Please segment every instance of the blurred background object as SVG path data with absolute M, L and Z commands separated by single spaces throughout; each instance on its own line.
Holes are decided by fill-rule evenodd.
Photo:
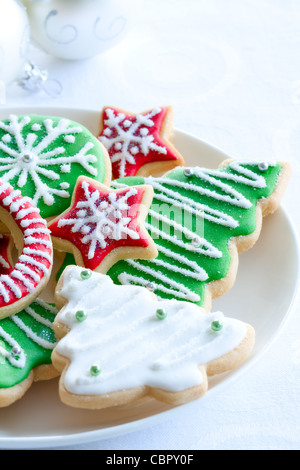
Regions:
M 137 0 L 36 0 L 24 0 L 23 2 L 27 9 L 31 30 L 32 38 L 35 44 L 48 53 L 62 59 L 77 60 L 89 58 L 108 50 L 120 41 L 126 33 L 133 14 L 139 3 Z
M 29 23 L 25 8 L 17 0 L 5 0 L 0 3 L 0 80 L 6 84 L 9 84 L 19 77 L 25 64 L 30 38 L 30 30 Z

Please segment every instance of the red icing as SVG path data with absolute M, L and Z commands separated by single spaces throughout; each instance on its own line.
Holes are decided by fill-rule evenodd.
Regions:
M 167 115 L 167 107 L 159 108 L 160 112 L 149 118 L 154 124 L 146 127 L 148 132 L 146 136 L 142 136 L 140 131 L 143 126 L 137 123 L 137 115 L 126 114 L 113 107 L 106 107 L 103 112 L 102 119 L 103 129 L 99 138 L 106 148 L 112 161 L 112 169 L 114 179 L 126 176 L 135 176 L 140 168 L 146 164 L 154 162 L 178 160 L 176 153 L 165 143 L 161 137 L 161 132 L 162 126 Z M 128 126 L 123 126 L 126 121 L 137 125 L 133 135 L 140 139 L 140 143 L 135 142 L 133 139 L 126 149 L 138 148 L 140 150 L 132 156 L 134 163 L 126 162 L 124 174 L 120 170 L 120 161 L 113 162 L 114 158 L 119 158 L 123 152 L 125 143 L 121 149 L 117 149 L 114 143 L 114 139 L 118 138 L 122 139 L 128 131 Z M 113 112 L 115 117 L 123 113 L 124 117 L 119 124 L 119 128 L 108 124 L 109 117 L 108 114 L 109 110 Z M 142 141 L 148 142 L 153 136 L 153 143 L 164 149 L 165 153 L 162 153 L 155 149 L 148 149 L 147 152 L 143 151 Z M 141 116 L 145 116 L 152 112 L 141 113 Z
M 8 252 L 10 243 L 10 239 L 8 236 L 4 235 L 0 235 L 0 275 L 3 274 L 9 274 L 13 269 L 10 262 Z
M 84 265 L 88 269 L 94 270 L 98 268 L 107 255 L 115 249 L 122 247 L 149 247 L 149 242 L 147 234 L 140 226 L 138 219 L 139 212 L 145 190 L 141 187 L 128 188 L 116 191 L 111 191 L 100 189 L 97 183 L 88 182 L 84 179 L 77 184 L 74 195 L 74 200 L 72 206 L 62 217 L 58 218 L 49 226 L 52 236 L 71 242 L 81 253 Z M 109 224 L 90 220 L 93 215 L 91 209 L 86 209 L 86 218 L 79 214 L 83 211 L 81 203 L 92 200 L 94 209 L 102 214 L 103 210 L 99 206 L 107 203 L 109 211 L 112 206 L 109 198 L 112 193 L 116 193 L 116 202 L 120 205 L 120 200 L 127 195 L 126 203 L 129 207 L 124 211 L 120 210 L 120 217 L 111 218 L 112 225 L 126 218 L 131 219 L 126 226 L 132 234 L 137 234 L 139 238 L 135 239 L 130 235 L 123 234 L 121 238 L 117 239 L 112 235 L 106 236 L 101 229 Z M 95 249 L 91 258 L 91 242 L 83 242 L 85 235 L 89 236 L 91 234 L 95 240 Z M 75 228 L 77 220 L 80 220 L 80 229 Z M 137 193 L 128 197 L 128 193 L 132 190 Z M 89 193 L 89 197 L 87 197 L 84 183 Z M 98 234 L 100 229 L 100 239 Z M 83 220 L 87 220 L 86 224 Z
M 45 276 L 49 276 L 52 266 L 52 242 L 46 222 L 32 204 L 28 198 L 23 197 L 19 191 L 15 191 L 10 184 L 6 183 L 0 182 L 0 207 L 10 213 L 12 217 L 22 233 L 24 238 L 24 248 L 14 268 L 5 273 L 1 270 L 0 281 L 0 313 L 2 308 L 13 304 L 31 294 L 38 286 Z M 44 233 L 40 233 L 41 229 Z

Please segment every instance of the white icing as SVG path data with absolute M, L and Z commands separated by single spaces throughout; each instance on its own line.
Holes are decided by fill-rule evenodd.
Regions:
M 125 271 L 118 276 L 119 283 L 126 285 L 131 284 L 146 286 L 154 277 L 157 293 L 162 292 L 180 299 L 197 302 L 201 300 L 199 295 L 180 281 L 175 282 L 172 278 L 172 273 L 179 273 L 188 278 L 204 281 L 208 279 L 208 275 L 204 269 L 195 262 L 190 261 L 187 257 L 189 253 L 197 254 L 217 259 L 222 257 L 222 253 L 203 237 L 199 236 L 204 231 L 203 220 L 207 220 L 218 225 L 232 229 L 239 227 L 239 220 L 219 209 L 213 209 L 207 204 L 200 202 L 203 196 L 246 210 L 252 207 L 251 202 L 240 192 L 231 186 L 231 182 L 244 184 L 244 185 L 259 189 L 266 187 L 266 180 L 263 176 L 243 166 L 257 166 L 259 162 L 249 161 L 238 162 L 234 161 L 228 165 L 236 173 L 230 173 L 219 170 L 213 170 L 196 167 L 191 169 L 192 178 L 186 177 L 184 181 L 164 177 L 156 178 L 150 177 L 144 178 L 144 183 L 151 185 L 154 189 L 154 197 L 145 226 L 154 240 L 163 240 L 168 242 L 168 249 L 156 244 L 160 255 L 155 259 L 146 262 L 129 260 L 124 261 L 135 268 L 137 274 L 131 274 Z M 188 214 L 195 221 L 198 228 L 191 230 L 184 225 L 189 218 L 181 216 Z M 211 184 L 218 191 L 197 185 L 197 181 Z M 195 244 L 184 241 L 183 237 L 192 240 L 197 236 L 199 243 Z M 125 185 L 113 181 L 112 186 L 117 187 L 124 187 Z M 174 214 L 173 210 L 178 209 L 179 217 L 173 220 Z M 184 250 L 185 256 L 175 250 L 179 249 Z M 153 222 L 159 222 L 159 229 Z M 170 235 L 172 227 L 175 234 Z M 178 269 L 178 261 L 181 267 Z
M 47 118 L 44 122 L 46 133 L 45 137 L 36 145 L 37 135 L 30 133 L 25 136 L 24 131 L 25 126 L 30 122 L 30 117 L 26 117 L 19 121 L 17 116 L 11 114 L 9 124 L 0 123 L 0 129 L 8 132 L 7 136 L 13 137 L 17 146 L 17 151 L 8 145 L 10 141 L 7 137 L 0 142 L 0 149 L 7 155 L 0 157 L 1 172 L 5 172 L 1 177 L 2 182 L 9 182 L 18 175 L 17 187 L 23 188 L 31 178 L 35 187 L 35 192 L 33 198 L 33 202 L 36 206 L 41 198 L 47 206 L 52 206 L 55 201 L 54 196 L 61 198 L 66 198 L 70 197 L 70 193 L 63 188 L 52 188 L 47 181 L 51 182 L 60 179 L 60 174 L 52 169 L 56 165 L 61 165 L 62 169 L 61 172 L 70 173 L 72 163 L 80 164 L 90 175 L 97 176 L 97 170 L 91 165 L 97 161 L 96 156 L 88 153 L 94 148 L 94 144 L 89 142 L 84 145 L 77 154 L 73 155 L 66 153 L 66 148 L 57 146 L 52 150 L 47 151 L 48 147 L 62 136 L 67 143 L 75 143 L 75 135 L 82 133 L 81 127 L 72 126 L 69 120 L 61 119 L 55 127 L 53 120 Z M 38 124 L 32 124 L 31 131 L 39 131 L 42 127 Z M 27 162 L 23 160 L 24 155 L 30 155 L 30 161 Z
M 199 367 L 228 353 L 240 345 L 246 335 L 246 325 L 239 321 L 225 318 L 221 313 L 206 314 L 194 304 L 174 300 L 164 301 L 155 300 L 148 289 L 136 286 L 115 286 L 109 277 L 98 273 L 93 273 L 91 279 L 83 281 L 80 276 L 81 268 L 74 266 L 66 272 L 61 293 L 68 303 L 60 313 L 59 321 L 67 326 L 70 331 L 57 345 L 56 352 L 71 360 L 64 377 L 64 385 L 72 393 L 79 395 L 98 395 L 145 385 L 151 387 L 172 391 L 180 391 L 201 384 L 204 378 Z M 212 333 L 211 322 L 217 319 L 222 320 L 224 329 L 219 333 Z M 95 378 L 90 375 L 90 369 L 93 364 L 98 364 L 102 370 L 101 374 Z M 84 310 L 87 314 L 87 320 L 77 323 L 75 315 L 78 310 Z M 167 312 L 167 318 L 161 321 L 156 318 L 157 308 L 164 308 Z
M 0 337 L 10 348 L 6 348 L 0 344 L 0 355 L 9 361 L 10 364 L 15 367 L 21 369 L 26 366 L 26 353 L 18 341 L 9 334 L 0 325 Z M 25 324 L 23 312 L 20 314 L 12 315 L 9 320 L 16 324 L 20 330 L 24 332 L 29 339 L 39 346 L 47 350 L 53 350 L 56 344 L 46 339 L 46 337 L 41 337 L 29 326 Z M 40 299 L 35 299 L 37 300 L 24 310 L 24 312 L 27 314 L 38 323 L 52 330 L 53 328 L 53 323 L 42 315 L 40 315 L 36 309 L 36 305 L 43 307 L 45 311 L 55 315 L 57 314 L 57 309 L 47 304 Z M 15 348 L 21 352 L 16 358 L 11 352 L 13 348 Z
M 162 112 L 160 108 L 155 109 L 146 114 L 140 114 L 136 115 L 133 121 L 127 120 L 124 121 L 125 117 L 124 113 L 117 112 L 112 109 L 108 108 L 105 110 L 107 118 L 104 123 L 106 127 L 103 134 L 99 139 L 109 152 L 113 148 L 116 152 L 111 158 L 112 163 L 119 163 L 119 176 L 122 177 L 126 176 L 126 167 L 128 163 L 134 165 L 136 162 L 135 157 L 139 152 L 146 156 L 152 151 L 165 155 L 167 154 L 167 148 L 156 143 L 153 135 L 149 135 L 149 129 L 154 126 L 154 122 L 150 119 Z M 116 137 L 110 137 L 115 133 Z
M 129 237 L 135 239 L 139 238 L 138 233 L 129 227 L 132 220 L 128 213 L 130 208 L 128 204 L 128 199 L 137 194 L 136 188 L 130 188 L 123 196 L 118 196 L 116 192 L 109 192 L 107 196 L 107 201 L 101 201 L 100 191 L 92 189 L 87 181 L 83 181 L 82 186 L 84 193 L 85 199 L 78 201 L 75 208 L 76 214 L 76 218 L 62 217 L 57 224 L 60 229 L 67 226 L 72 226 L 72 232 L 82 234 L 81 242 L 89 246 L 88 257 L 90 260 L 94 257 L 97 247 L 105 248 L 109 240 L 118 240 Z
M 36 286 L 34 283 L 39 283 L 43 277 L 49 275 L 52 265 L 52 244 L 50 236 L 50 232 L 46 225 L 46 221 L 39 216 L 39 211 L 33 207 L 29 199 L 22 197 L 20 191 L 16 191 L 7 183 L 0 183 L 0 194 L 4 194 L 4 190 L 9 193 L 1 200 L 2 207 L 6 209 L 19 224 L 24 236 L 24 246 L 23 251 L 11 273 L 7 275 L 4 274 L 0 275 L 0 295 L 3 299 L 4 303 L 13 303 L 32 292 Z M 42 246 L 39 249 L 37 245 Z M 19 208 L 19 212 L 15 211 Z M 35 259 L 37 256 L 39 260 Z
M 10 267 L 9 263 L 7 263 L 7 262 L 1 254 L 0 257 L 0 267 L 7 269 L 11 268 Z
M 0 326 L 0 338 L 1 338 L 12 348 L 9 350 L 5 349 L 4 347 L 0 345 L 0 355 L 9 361 L 11 365 L 17 368 L 24 368 L 26 364 L 26 357 L 24 351 L 19 345 L 17 341 L 13 338 Z M 13 356 L 10 351 L 14 348 L 20 348 L 20 354 L 18 358 Z

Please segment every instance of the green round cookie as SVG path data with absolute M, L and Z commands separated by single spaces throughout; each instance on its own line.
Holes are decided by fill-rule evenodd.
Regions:
M 105 150 L 96 137 L 92 135 L 90 131 L 80 124 L 64 118 L 35 115 L 25 115 L 21 116 L 11 115 L 8 120 L 0 121 L 0 177 L 2 181 L 10 183 L 15 189 L 19 189 L 23 195 L 31 198 L 33 202 L 40 210 L 42 217 L 47 218 L 57 216 L 69 207 L 73 191 L 77 178 L 82 175 L 95 179 L 103 184 L 110 184 L 111 177 L 108 164 L 108 157 Z

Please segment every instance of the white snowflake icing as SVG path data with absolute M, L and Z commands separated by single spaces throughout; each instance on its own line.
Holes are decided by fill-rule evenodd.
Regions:
M 54 128 L 54 121 L 49 118 L 44 120 L 44 124 L 46 133 L 42 140 L 38 140 L 38 135 L 33 132 L 38 132 L 42 126 L 38 124 L 33 124 L 30 133 L 24 136 L 24 127 L 31 122 L 31 118 L 28 116 L 22 118 L 19 123 L 17 116 L 11 114 L 8 125 L 0 121 L 0 129 L 6 132 L 0 141 L 0 150 L 7 155 L 0 157 L 0 172 L 6 171 L 1 177 L 2 182 L 8 182 L 18 176 L 17 186 L 22 189 L 26 184 L 30 175 L 35 188 L 35 192 L 33 198 L 33 202 L 36 206 L 41 198 L 47 206 L 51 206 L 55 203 L 54 196 L 62 198 L 70 198 L 70 193 L 64 188 L 53 188 L 47 184 L 47 181 L 52 182 L 60 179 L 60 174 L 71 172 L 71 163 L 79 163 L 91 176 L 97 176 L 97 169 L 92 166 L 97 160 L 96 156 L 88 153 L 94 146 L 93 142 L 88 142 L 74 155 L 66 154 L 66 148 L 58 146 L 50 150 L 49 146 L 53 144 L 59 137 L 64 136 L 65 140 L 70 143 L 74 143 L 77 135 L 83 132 L 81 127 L 72 126 L 69 120 L 65 119 L 61 119 Z M 60 173 L 53 170 L 54 165 L 60 165 Z M 12 146 L 8 145 L 14 140 L 16 145 Z
M 88 259 L 92 259 L 98 246 L 103 249 L 107 246 L 109 240 L 120 240 L 127 237 L 134 239 L 140 239 L 138 233 L 128 227 L 133 218 L 127 215 L 130 208 L 128 204 L 128 199 L 137 194 L 137 189 L 131 187 L 124 195 L 120 196 L 115 192 L 109 192 L 107 200 L 103 200 L 98 190 L 91 191 L 87 182 L 83 180 L 82 185 L 86 199 L 78 202 L 75 207 L 76 213 L 76 218 L 61 218 L 58 223 L 58 227 L 61 228 L 68 226 L 72 226 L 72 233 L 82 233 L 81 240 L 83 244 L 89 245 Z
M 114 150 L 111 159 L 112 163 L 119 163 L 119 176 L 122 177 L 126 176 L 126 165 L 129 164 L 135 165 L 136 162 L 135 157 L 139 152 L 146 156 L 152 151 L 156 151 L 160 154 L 167 155 L 167 148 L 159 145 L 155 142 L 154 136 L 149 133 L 149 130 L 155 125 L 152 118 L 161 112 L 160 108 L 155 109 L 146 114 L 140 114 L 136 115 L 134 121 L 127 120 L 124 113 L 120 112 L 115 113 L 113 109 L 107 108 L 106 111 L 107 118 L 104 123 L 107 127 L 104 129 L 103 134 L 99 138 L 108 151 Z

